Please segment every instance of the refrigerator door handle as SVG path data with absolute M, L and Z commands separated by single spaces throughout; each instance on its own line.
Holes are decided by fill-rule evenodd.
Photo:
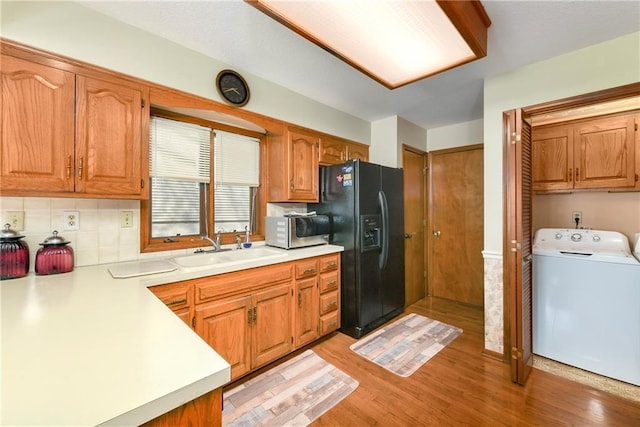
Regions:
M 383 191 L 379 191 L 378 196 L 378 202 L 381 213 L 382 224 L 381 228 L 382 228 L 380 237 L 381 243 L 381 252 L 379 260 L 379 266 L 381 270 L 385 268 L 387 263 L 388 258 L 389 244 L 389 221 L 388 206 L 386 196 Z

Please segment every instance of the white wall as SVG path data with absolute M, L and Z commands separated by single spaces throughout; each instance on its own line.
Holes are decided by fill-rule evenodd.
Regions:
M 582 211 L 582 223 L 578 226 L 592 229 L 617 231 L 624 234 L 632 245 L 635 233 L 640 232 L 640 192 L 578 192 L 571 194 L 549 194 L 533 195 L 533 230 L 535 231 L 541 228 L 574 228 L 576 224 L 572 220 L 572 211 Z
M 24 1 L 10 2 L 2 1 L 0 34 L 6 38 L 136 77 L 218 101 L 219 97 L 213 83 L 218 72 L 229 65 L 118 21 L 73 2 L 38 2 Z M 249 70 L 240 70 L 251 87 L 251 100 L 244 109 L 366 144 L 370 144 L 370 122 L 334 109 L 253 75 Z
M 485 216 L 485 250 L 502 253 L 503 236 L 503 184 L 502 180 L 503 166 L 502 113 L 508 110 L 624 85 L 640 81 L 640 31 L 628 35 L 521 68 L 517 70 L 485 80 L 484 91 L 484 114 Z
M 470 145 L 483 144 L 483 119 L 476 120 L 427 130 L 427 150 L 431 151 L 456 147 Z
M 373 163 L 379 164 L 390 167 L 398 167 L 399 163 L 397 147 L 398 131 L 398 116 L 392 116 L 377 121 L 371 122 L 371 141 L 369 153 L 369 161 Z
M 391 167 L 402 167 L 402 157 L 403 145 L 408 145 L 426 152 L 426 143 L 427 131 L 423 128 L 409 121 L 398 116 L 392 116 L 371 123 L 371 142 L 369 155 L 369 159 L 372 163 L 376 163 Z

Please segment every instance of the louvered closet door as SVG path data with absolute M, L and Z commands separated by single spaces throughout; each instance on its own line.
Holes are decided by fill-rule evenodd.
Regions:
M 512 381 L 524 384 L 531 370 L 533 361 L 532 344 L 532 226 L 531 205 L 531 126 L 521 109 L 505 113 L 505 118 L 508 122 L 507 140 L 508 145 L 507 220 L 507 253 L 505 257 L 508 262 L 508 285 L 510 290 L 511 364 Z

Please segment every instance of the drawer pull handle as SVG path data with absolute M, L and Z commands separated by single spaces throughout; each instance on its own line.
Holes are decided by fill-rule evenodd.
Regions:
M 252 310 L 250 307 L 248 310 L 248 324 L 251 325 L 252 317 Z
M 315 267 L 309 267 L 311 268 L 306 268 L 303 272 L 303 274 L 314 273 L 316 271 Z
M 258 325 L 257 324 L 257 308 L 255 305 L 253 308 L 253 320 L 254 324 Z
M 329 322 L 328 327 L 329 328 L 331 328 L 337 326 L 337 321 L 334 320 L 334 321 Z
M 337 301 L 336 300 L 332 300 L 330 301 L 326 304 L 330 307 L 337 305 Z
M 332 268 L 337 267 L 337 262 L 333 261 L 326 264 L 327 268 Z
M 329 286 L 333 286 L 337 284 L 337 280 L 332 280 L 328 282 L 327 285 Z
M 181 298 L 183 299 L 178 299 L 165 302 L 165 305 L 170 306 L 179 304 L 183 304 L 187 303 L 187 299 L 185 298 Z

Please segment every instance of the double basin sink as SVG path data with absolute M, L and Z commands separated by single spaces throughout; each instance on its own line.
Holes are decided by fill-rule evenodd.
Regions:
M 223 250 L 212 252 L 198 253 L 170 258 L 170 261 L 182 268 L 187 270 L 214 267 L 220 267 L 231 266 L 255 261 L 279 258 L 285 258 L 289 255 L 285 251 L 261 246 L 249 249 Z

